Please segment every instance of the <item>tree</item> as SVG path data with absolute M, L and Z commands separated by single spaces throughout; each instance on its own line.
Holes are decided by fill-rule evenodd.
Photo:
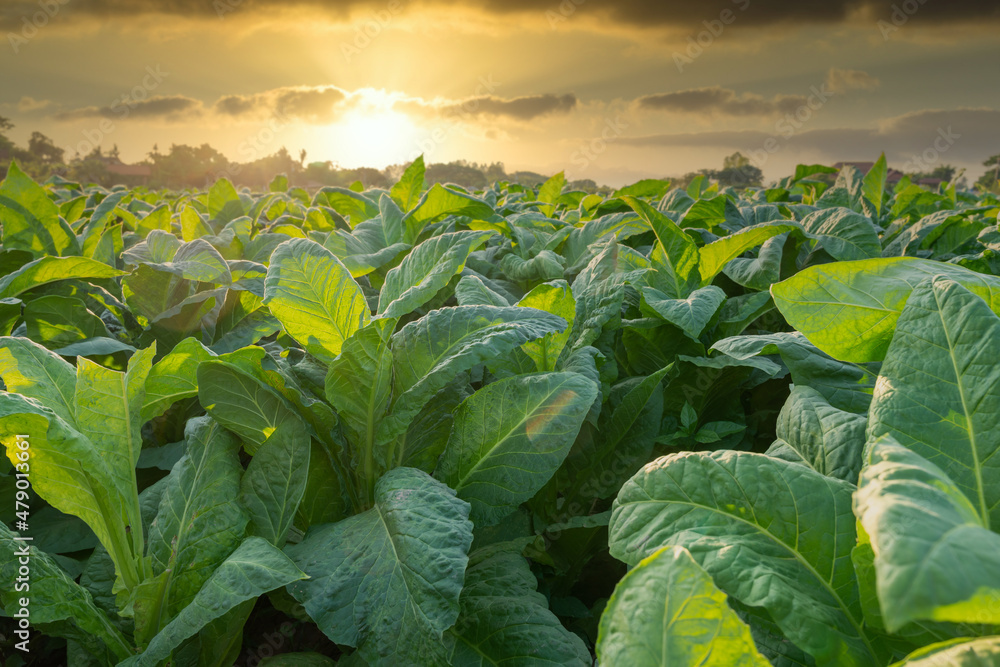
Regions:
M 737 152 L 723 159 L 723 169 L 718 171 L 704 170 L 702 172 L 710 178 L 717 180 L 721 186 L 743 187 L 760 186 L 764 177 L 762 171 L 751 164 L 749 158 Z
M 932 170 L 928 172 L 915 172 L 905 174 L 914 182 L 918 182 L 925 179 L 932 179 L 939 180 L 946 183 L 951 181 L 958 170 L 954 165 L 944 164 L 936 167 Z
M 750 165 L 750 159 L 740 153 L 738 151 L 733 154 L 725 158 L 723 162 L 723 170 L 730 169 L 738 169 Z
M 301 165 L 293 159 L 285 147 L 281 147 L 277 152 L 249 163 L 231 165 L 229 171 L 230 179 L 233 183 L 255 187 L 266 187 L 276 174 L 292 174 L 300 169 Z
M 68 175 L 70 179 L 83 184 L 95 184 L 103 186 L 108 186 L 112 184 L 111 175 L 108 171 L 101 148 L 97 146 L 86 156 L 78 156 L 70 163 Z
M 229 159 L 207 143 L 197 147 L 172 144 L 168 153 L 151 152 L 148 157 L 152 163 L 152 173 L 151 184 L 155 186 L 184 187 L 200 187 L 208 181 L 214 182 L 219 174 L 227 171 L 230 166 Z
M 3 133 L 12 129 L 15 126 L 7 118 L 0 116 L 0 159 L 5 161 L 9 159 L 14 149 L 14 143 L 7 137 Z
M 443 183 L 454 183 L 466 188 L 482 188 L 488 186 L 487 177 L 477 166 L 472 165 L 462 160 L 453 162 L 432 164 L 426 166 L 425 177 L 428 184 Z
M 987 167 L 987 171 L 980 178 L 976 184 L 987 190 L 996 192 L 1000 190 L 1000 154 L 996 154 L 984 161 L 983 165 Z
M 33 131 L 29 139 L 28 151 L 36 161 L 46 164 L 62 164 L 64 155 L 64 149 L 59 148 L 54 144 L 50 138 L 38 131 Z

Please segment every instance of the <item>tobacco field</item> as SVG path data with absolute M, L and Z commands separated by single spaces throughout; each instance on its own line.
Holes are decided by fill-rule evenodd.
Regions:
M 310 193 L 278 176 L 266 192 L 237 191 L 227 180 L 184 192 L 85 186 L 56 177 L 36 184 L 14 164 L 0 187 L 0 436 L 7 454 L 0 462 L 0 648 L 7 665 L 136 666 L 484 666 L 997 665 L 1000 659 L 1000 203 L 992 194 L 888 182 L 884 156 L 867 172 L 805 164 L 770 188 L 722 189 L 699 176 L 685 189 L 646 179 L 605 196 L 571 191 L 561 173 L 535 188 L 501 182 L 478 192 L 426 182 L 419 158 L 390 190 L 326 187 Z M 31 654 L 13 650 L 30 632 Z

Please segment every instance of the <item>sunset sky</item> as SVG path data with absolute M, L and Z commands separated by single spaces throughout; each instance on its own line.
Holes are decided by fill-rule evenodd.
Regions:
M 33 130 L 43 131 L 71 156 L 98 143 L 106 149 L 117 143 L 126 162 L 142 160 L 154 145 L 210 143 L 233 160 L 247 162 L 286 147 L 295 156 L 305 148 L 308 160 L 380 168 L 424 154 L 427 161 L 502 161 L 506 167 L 592 179 L 611 185 L 720 166 L 723 156 L 741 150 L 772 180 L 786 174 L 798 163 L 873 160 L 884 150 L 892 167 L 917 172 L 945 162 L 965 167 L 973 180 L 983 172 L 982 160 L 1000 151 L 1000 2 L 925 0 L 846 1 L 726 0 L 705 2 L 577 0 L 542 2 L 487 0 L 482 2 L 211 0 L 0 0 L 0 114 L 16 123 L 10 137 L 23 145 Z

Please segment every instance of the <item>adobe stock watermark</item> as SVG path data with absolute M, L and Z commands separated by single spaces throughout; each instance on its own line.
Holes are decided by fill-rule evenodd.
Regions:
M 145 67 L 146 75 L 142 78 L 141 83 L 137 85 L 110 104 L 108 110 L 115 118 L 104 117 L 98 122 L 97 127 L 82 131 L 84 140 L 76 146 L 77 153 L 82 156 L 86 156 L 97 147 L 101 145 L 105 137 L 117 130 L 117 123 L 127 119 L 139 104 L 149 98 L 151 93 L 169 76 L 169 72 L 162 72 L 161 67 L 158 63 L 155 67 L 151 66 Z
M 927 0 L 905 0 L 901 3 L 892 5 L 892 11 L 890 15 L 890 22 L 880 18 L 876 24 L 884 40 L 888 41 L 891 34 L 897 31 L 905 25 Z
M 412 161 L 421 155 L 429 157 L 440 144 L 444 142 L 452 130 L 461 122 L 472 119 L 480 110 L 481 102 L 484 96 L 492 95 L 501 84 L 493 79 L 493 73 L 479 78 L 479 83 L 474 91 L 473 96 L 458 104 L 445 116 L 443 124 L 438 126 L 428 133 L 428 136 L 415 142 L 415 147 L 408 160 Z
M 738 14 L 730 8 L 725 8 L 720 13 L 718 19 L 706 20 L 702 22 L 705 28 L 696 34 L 687 37 L 688 44 L 683 53 L 678 50 L 673 53 L 673 60 L 679 72 L 683 73 L 685 66 L 691 65 L 698 58 L 722 35 L 726 27 L 736 21 Z M 745 11 L 751 4 L 750 0 L 730 0 L 740 12 Z
M 581 169 L 585 169 L 593 162 L 607 151 L 608 146 L 623 135 L 629 124 L 623 120 L 621 114 L 613 119 L 607 118 L 604 122 L 600 135 L 580 144 L 577 150 L 573 152 L 570 159 L 573 164 Z
M 238 155 L 243 158 L 246 163 L 251 163 L 264 156 L 267 147 L 273 143 L 279 134 L 291 124 L 292 120 L 283 109 L 275 109 L 274 115 L 241 142 L 237 148 Z M 211 175 L 206 182 L 206 187 L 210 187 L 217 180 L 239 176 L 243 169 L 243 164 L 232 162 L 224 169 L 215 173 L 215 180 L 211 180 Z
M 569 19 L 586 0 L 562 0 L 556 10 L 547 10 L 545 15 L 551 29 L 554 30 Z
M 805 103 L 801 104 L 792 112 L 787 113 L 775 123 L 775 133 L 764 140 L 761 149 L 748 149 L 747 154 L 751 161 L 758 167 L 763 167 L 770 156 L 780 151 L 784 143 L 813 118 L 814 114 L 818 111 L 833 97 L 838 95 L 828 88 L 828 84 L 824 82 L 818 86 L 814 85 L 810 87 L 810 93 L 806 98 Z
M 243 661 L 234 663 L 236 667 L 256 667 L 264 660 L 277 654 L 295 634 L 295 626 L 290 622 L 286 621 L 281 624 L 275 632 L 264 633 L 262 642 L 253 649 L 247 650 L 243 657 Z M 300 610 L 304 610 L 301 604 L 296 603 L 296 607 Z
M 14 528 L 20 534 L 12 539 L 20 543 L 13 554 L 17 559 L 18 566 L 17 575 L 13 584 L 14 591 L 25 596 L 17 599 L 17 609 L 12 615 L 16 623 L 14 633 L 19 641 L 15 645 L 16 649 L 26 653 L 30 651 L 29 644 L 31 635 L 30 622 L 30 611 L 31 557 L 29 542 L 34 538 L 22 535 L 29 529 L 30 507 L 30 444 L 29 435 L 17 434 L 16 441 L 17 450 L 15 465 L 15 502 L 14 513 L 15 517 Z
M 922 153 L 913 155 L 903 166 L 903 171 L 909 173 L 923 173 L 931 171 L 937 164 L 939 158 L 951 148 L 961 136 L 952 130 L 950 125 L 947 129 L 939 127 L 937 131 L 938 135 L 933 141 Z
M 390 0 L 387 4 L 385 9 L 375 11 L 365 20 L 356 25 L 354 29 L 354 36 L 351 42 L 342 41 L 340 45 L 341 52 L 348 64 L 364 50 L 390 26 L 394 19 L 402 10 L 402 2 L 398 0 Z
M 7 36 L 10 45 L 15 55 L 19 53 L 21 48 L 37 35 L 41 29 L 48 25 L 51 19 L 59 13 L 62 7 L 68 4 L 71 0 L 38 0 L 39 10 L 30 15 L 22 16 L 21 21 L 22 25 L 18 32 L 9 32 Z
M 225 15 L 238 9 L 242 4 L 244 0 L 213 0 L 212 6 L 220 20 L 224 19 Z

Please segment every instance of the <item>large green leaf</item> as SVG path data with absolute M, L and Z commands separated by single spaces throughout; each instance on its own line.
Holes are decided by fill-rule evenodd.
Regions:
M 582 348 L 592 345 L 601 335 L 605 328 L 616 328 L 616 323 L 620 322 L 622 305 L 625 292 L 625 274 L 620 272 L 618 243 L 610 242 L 605 248 L 599 251 L 586 267 L 576 278 L 571 285 L 576 304 L 575 316 L 568 341 L 562 352 L 560 363 L 564 362 L 567 357 Z
M 3 245 L 5 249 L 23 249 L 35 255 L 75 255 L 80 253 L 78 241 L 69 225 L 59 217 L 59 207 L 51 199 L 45 189 L 37 184 L 12 160 L 5 179 L 0 185 L 0 224 L 3 230 Z
M 207 207 L 210 218 L 217 229 L 221 229 L 222 226 L 235 219 L 246 214 L 239 196 L 231 182 L 226 177 L 216 181 L 209 190 L 207 200 Z
M 855 364 L 834 359 L 810 343 L 800 332 L 781 332 L 773 334 L 736 336 L 719 341 L 712 348 L 742 361 L 758 354 L 779 354 L 790 372 L 795 386 L 807 386 L 816 390 L 835 408 L 859 414 L 867 414 L 877 376 L 877 364 Z
M 238 501 L 242 467 L 239 460 L 240 441 L 208 416 L 189 420 L 185 429 L 186 453 L 175 465 L 167 480 L 156 516 L 149 528 L 149 553 L 157 576 L 165 573 L 168 597 L 160 602 L 172 618 L 192 600 L 215 569 L 241 543 L 247 522 L 247 514 Z
M 750 289 L 767 291 L 772 284 L 780 280 L 782 261 L 786 244 L 790 235 L 779 235 L 769 239 L 763 243 L 758 252 L 756 257 L 749 258 L 739 257 L 732 259 L 723 269 L 724 274 L 735 282 Z
M 357 647 L 366 661 L 376 664 L 419 665 L 435 664 L 426 658 L 439 650 L 444 632 L 455 623 L 459 613 L 459 600 L 472 537 L 472 525 L 468 520 L 469 505 L 455 497 L 454 492 L 419 470 L 398 467 L 382 477 L 376 486 L 374 507 L 360 514 L 311 531 L 301 543 L 286 548 L 287 553 L 310 578 L 288 588 L 323 632 L 335 643 Z
M 240 497 L 250 516 L 250 534 L 261 536 L 279 548 L 283 546 L 300 503 L 306 491 L 310 462 L 311 440 L 304 424 L 298 419 L 283 421 L 258 449 L 248 466 L 242 480 Z
M 109 470 L 96 446 L 49 409 L 33 398 L 5 392 L 0 394 L 0 438 L 6 447 L 8 459 L 21 471 L 28 469 L 33 490 L 59 511 L 81 518 L 93 531 L 112 556 L 118 573 L 129 587 L 137 585 L 141 574 L 136 562 L 140 555 L 134 551 L 134 544 L 126 532 L 131 529 L 134 498 L 134 486 Z M 30 453 L 26 467 L 18 455 L 22 451 L 17 445 L 17 434 L 27 434 L 30 439 Z
M 651 257 L 654 267 L 662 277 L 657 284 L 657 288 L 665 292 L 669 297 L 678 299 L 685 298 L 696 285 L 698 277 L 699 250 L 693 239 L 675 224 L 671 219 L 642 200 L 629 196 L 621 198 L 627 203 L 650 225 L 658 240 L 658 244 Z
M 941 468 L 886 436 L 873 446 L 855 498 L 855 511 L 870 540 L 875 553 L 876 590 L 886 628 L 893 633 L 912 620 L 929 620 L 1000 624 L 1000 535 L 985 527 L 978 509 Z
M 467 373 L 462 373 L 434 396 L 411 421 L 405 433 L 399 439 L 396 445 L 401 452 L 400 465 L 417 468 L 429 473 L 433 472 L 450 436 L 455 412 L 460 404 L 473 393 Z
M 885 194 L 888 171 L 886 159 L 883 152 L 879 158 L 873 165 L 863 179 L 861 191 L 863 195 L 874 207 L 874 215 L 879 216 L 885 205 Z
M 744 604 L 765 609 L 788 639 L 821 663 L 844 665 L 879 665 L 885 663 L 863 630 L 859 593 L 850 557 L 855 541 L 855 526 L 850 504 L 853 485 L 820 474 L 807 467 L 752 453 L 731 451 L 674 454 L 650 463 L 622 487 L 614 506 L 608 534 L 611 554 L 633 565 L 667 544 L 686 547 L 724 593 Z
M 404 229 L 404 242 L 415 243 L 426 225 L 447 216 L 456 215 L 467 216 L 475 219 L 490 220 L 495 214 L 493 208 L 486 202 L 473 196 L 450 189 L 436 183 L 422 196 L 416 206 L 409 211 L 403 219 Z
M 799 225 L 792 223 L 776 223 L 766 222 L 741 229 L 737 232 L 721 238 L 698 249 L 699 259 L 698 266 L 703 286 L 708 284 L 721 272 L 728 262 L 752 248 L 760 245 L 771 238 L 790 231 L 800 229 Z
M 43 343 L 51 349 L 58 349 L 93 338 L 110 338 L 110 334 L 102 320 L 90 310 L 82 299 L 57 295 L 48 295 L 33 299 L 25 305 L 23 316 L 26 329 L 26 336 L 32 340 Z
M 116 488 L 126 490 L 123 494 L 127 504 L 122 510 L 121 518 L 127 523 L 131 553 L 140 562 L 144 551 L 142 531 L 135 528 L 142 525 L 138 499 L 138 489 L 135 471 L 142 445 L 140 413 L 144 398 L 144 387 L 155 353 L 155 344 L 132 355 L 124 373 L 105 368 L 83 358 L 78 358 L 76 383 L 74 399 L 77 430 L 91 443 L 103 462 L 103 467 L 113 479 Z
M 900 314 L 913 289 L 923 280 L 934 275 L 943 275 L 961 284 L 986 301 L 994 312 L 1000 312 L 1000 279 L 968 270 L 953 264 L 907 257 L 898 257 L 832 263 L 810 267 L 771 288 L 775 303 L 790 325 L 806 335 L 813 344 L 836 359 L 858 362 L 881 361 L 884 357 Z
M 699 198 L 685 211 L 679 222 L 679 226 L 683 228 L 701 228 L 709 230 L 713 230 L 721 224 L 726 221 L 726 211 L 729 200 L 727 196 L 714 196 L 710 198 Z M 696 197 L 709 192 L 703 190 L 702 193 L 691 195 Z M 689 195 L 691 188 L 689 184 Z
M 629 195 L 639 197 L 650 197 L 654 199 L 659 199 L 666 193 L 672 181 L 657 179 L 643 179 L 634 183 L 621 188 L 612 193 L 612 197 L 622 197 Z
M 28 290 L 56 281 L 71 279 L 106 279 L 122 275 L 124 273 L 99 261 L 82 257 L 60 257 L 46 256 L 28 263 L 0 279 L 0 298 L 9 298 L 17 296 Z
M 74 398 L 76 375 L 74 367 L 59 356 L 27 338 L 19 337 L 0 337 L 0 375 L 7 390 L 37 400 L 71 426 L 76 426 L 76 408 Z
M 726 298 L 724 291 L 717 286 L 709 285 L 692 291 L 686 298 L 674 299 L 652 287 L 644 287 L 642 291 L 643 301 L 657 316 L 679 328 L 687 335 L 696 340 L 706 328 Z
M 508 550 L 500 550 L 470 559 L 461 596 L 461 613 L 454 627 L 447 632 L 456 639 L 450 664 L 466 667 L 486 667 L 504 665 L 523 665 L 527 666 L 560 665 L 584 667 L 593 663 L 589 651 L 578 636 L 564 628 L 557 617 L 549 610 L 546 598 L 536 591 L 537 580 L 525 558 Z
M 349 233 L 343 230 L 337 229 L 330 233 L 323 245 L 341 260 L 355 278 L 366 275 L 390 262 L 401 253 L 410 249 L 412 245 L 394 241 L 389 234 L 383 219 L 376 218 L 361 223 Z
M 516 254 L 510 254 L 503 257 L 500 264 L 501 271 L 510 280 L 522 283 L 533 283 L 539 281 L 560 279 L 564 274 L 564 266 L 565 260 L 560 256 L 550 250 L 544 249 L 535 256 L 529 259 L 525 259 Z
M 995 667 L 1000 661 L 1000 637 L 992 636 L 970 639 L 956 639 L 927 646 L 920 649 L 911 654 L 901 661 L 893 664 L 892 667 Z
M 845 261 L 881 257 L 882 247 L 875 227 L 870 218 L 842 207 L 835 207 L 815 211 L 803 218 L 802 225 L 807 233 L 818 240 L 817 247 L 823 249 L 836 260 Z
M 124 253 L 123 259 L 127 264 L 138 265 L 146 265 L 160 272 L 171 274 L 183 279 L 191 281 L 229 285 L 232 281 L 231 271 L 225 259 L 213 246 L 203 239 L 198 239 L 180 244 L 173 235 L 165 231 L 157 230 L 149 234 L 146 240 L 132 247 Z
M 538 285 L 518 301 L 517 306 L 536 309 L 561 317 L 569 323 L 575 320 L 575 302 L 571 289 L 565 281 L 560 280 Z M 535 363 L 539 372 L 555 370 L 556 363 L 571 334 L 571 326 L 560 332 L 549 333 L 541 338 L 525 342 L 521 348 Z
M 154 667 L 170 656 L 174 649 L 209 623 L 243 602 L 256 598 L 268 592 L 304 578 L 304 574 L 280 551 L 261 538 L 252 537 L 246 539 L 211 575 L 188 606 L 184 609 L 151 640 L 143 653 L 119 664 L 119 667 Z
M 419 200 L 421 192 L 423 188 L 425 172 L 425 166 L 423 155 L 420 155 L 407 167 L 400 179 L 391 189 L 391 196 L 403 212 L 407 212 L 415 206 Z
M 493 231 L 459 231 L 436 236 L 416 246 L 399 265 L 388 272 L 380 294 L 378 312 L 381 318 L 398 318 L 411 312 L 433 298 L 451 279 L 455 274 L 461 272 L 470 253 L 492 235 Z
M 643 560 L 619 582 L 602 615 L 596 651 L 600 664 L 639 667 L 677 666 L 726 667 L 737 665 L 769 667 L 771 663 L 758 653 L 748 628 L 726 603 L 726 595 L 716 587 L 711 578 L 693 559 L 685 549 L 678 547 L 664 547 Z
M 618 241 L 650 231 L 650 223 L 642 217 L 632 212 L 620 212 L 601 216 L 593 220 L 588 221 L 581 226 L 570 228 L 560 253 L 566 260 L 568 266 L 575 268 L 583 262 L 589 262 L 593 255 L 593 249 L 613 238 Z
M 176 275 L 158 270 L 154 265 L 140 264 L 132 273 L 124 278 L 122 282 L 123 293 L 126 303 L 136 315 L 149 321 L 166 320 L 165 325 L 175 331 L 181 329 L 195 330 L 201 325 L 201 321 L 185 321 L 179 318 L 173 320 L 184 308 L 186 300 L 193 297 L 203 300 L 212 293 L 196 293 L 197 285 Z
M 198 392 L 197 379 L 197 368 L 201 362 L 215 358 L 216 354 L 207 348 L 195 338 L 186 338 L 159 361 L 153 365 L 146 380 L 144 401 L 141 412 L 141 421 L 145 422 L 166 412 L 169 407 L 179 400 L 196 396 Z
M 197 370 L 199 399 L 202 405 L 213 418 L 241 438 L 248 453 L 253 455 L 283 423 L 301 421 L 295 409 L 288 400 L 275 389 L 235 363 L 222 360 L 210 360 L 201 363 Z M 263 358 L 263 350 L 259 350 L 259 358 Z
M 394 402 L 390 415 L 380 426 L 380 437 L 387 440 L 389 435 L 402 433 L 416 414 L 432 397 L 458 374 L 478 364 L 500 356 L 525 343 L 550 333 L 564 330 L 566 322 L 558 316 L 531 308 L 479 306 L 460 306 L 435 310 L 402 328 L 391 339 L 394 369 Z
M 598 385 L 578 373 L 549 373 L 540 375 L 513 377 L 495 382 L 479 390 L 459 406 L 451 434 L 435 474 L 457 491 L 459 496 L 472 505 L 471 517 L 477 526 L 495 524 L 542 488 L 563 462 L 585 417 L 598 394 Z
M 284 327 L 286 332 L 298 341 L 312 354 L 327 364 L 339 354 L 344 341 L 370 320 L 371 313 L 361 289 L 341 262 L 330 252 L 315 242 L 304 239 L 292 239 L 279 245 L 271 256 L 265 287 L 265 303 Z
M 538 201 L 546 205 L 539 207 L 540 212 L 547 217 L 551 217 L 555 211 L 555 203 L 561 194 L 566 182 L 564 172 L 559 172 L 548 179 L 538 188 Z
M 83 358 L 78 358 L 76 387 L 74 399 L 77 429 L 94 443 L 109 469 L 124 482 L 134 483 L 134 471 L 142 446 L 140 413 L 145 397 L 145 385 L 156 349 L 155 344 L 131 356 L 125 373 L 108 369 Z
M 24 539 L 9 531 L 6 526 L 0 524 L 0 576 L 5 583 L 0 593 L 0 600 L 5 616 L 12 617 L 21 610 L 20 600 L 26 597 L 30 598 L 30 636 L 38 629 L 48 634 L 84 641 L 88 635 L 101 640 L 119 661 L 132 654 L 128 641 L 102 610 L 96 606 L 90 593 L 76 582 L 47 554 L 31 545 L 30 537 Z M 25 562 L 29 563 L 30 575 L 26 579 L 18 570 Z M 21 588 L 25 582 L 31 588 Z M 20 585 L 13 584 L 20 577 Z M 11 637 L 7 641 L 20 641 Z
M 479 276 L 466 273 L 455 286 L 455 297 L 459 305 L 489 305 L 502 307 L 511 305 L 510 300 L 505 296 L 483 282 Z M 19 316 L 19 307 L 17 312 Z
M 349 442 L 353 466 L 362 485 L 362 496 L 370 497 L 376 479 L 386 470 L 399 464 L 403 451 L 399 451 L 397 457 L 385 447 L 386 441 L 376 439 L 377 426 L 386 416 L 391 398 L 393 357 L 389 344 L 396 320 L 381 318 L 373 321 L 346 341 L 340 355 L 331 363 L 325 381 L 325 396 L 337 411 Z
M 321 203 L 325 200 L 328 206 L 347 219 L 351 227 L 356 227 L 361 223 L 379 215 L 379 209 L 376 203 L 366 195 L 341 187 L 324 187 L 317 194 L 314 200 L 317 203 Z
M 872 440 L 889 433 L 899 442 L 942 469 L 973 505 L 983 527 L 1000 529 L 1000 421 L 1000 368 L 998 364 L 1000 345 L 1000 320 L 980 298 L 952 281 L 939 278 L 922 284 L 915 289 L 903 312 L 878 381 L 869 415 L 868 438 Z
M 602 407 L 597 429 L 584 432 L 574 445 L 558 479 L 562 487 L 559 491 L 567 497 L 575 495 L 583 502 L 592 502 L 596 499 L 603 500 L 617 493 L 623 483 L 650 459 L 656 438 L 660 433 L 663 404 L 662 380 L 675 366 L 671 364 L 643 378 L 635 377 L 626 379 L 613 388 L 606 404 Z
M 841 410 L 831 406 L 820 392 L 807 386 L 794 386 L 778 417 L 777 428 L 777 441 L 766 451 L 769 455 L 810 466 L 818 472 L 852 483 L 856 483 L 863 463 L 863 453 L 867 420 L 865 416 Z

